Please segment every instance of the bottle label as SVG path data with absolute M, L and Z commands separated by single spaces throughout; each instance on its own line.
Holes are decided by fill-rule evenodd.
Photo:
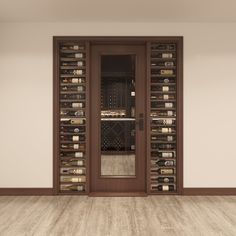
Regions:
M 83 62 L 82 61 L 78 61 L 77 64 L 79 66 L 83 66 Z
M 173 169 L 161 169 L 161 174 L 173 174 L 174 173 Z
M 74 45 L 73 48 L 75 50 L 79 50 L 79 46 L 78 45 Z
M 79 119 L 71 119 L 71 124 L 83 124 L 83 120 Z
M 83 191 L 83 186 L 77 186 L 76 189 L 77 187 L 77 191 Z
M 135 96 L 135 91 L 132 91 L 131 94 L 131 96 Z
M 165 95 L 167 94 L 163 95 L 163 99 L 166 100 L 170 99 L 169 98 L 169 95 Z
M 165 78 L 164 81 L 164 83 L 169 83 L 169 79 L 167 78 Z
M 169 87 L 167 86 L 163 86 L 162 89 L 162 91 L 166 92 L 169 91 Z
M 79 79 L 77 78 L 72 78 L 72 83 L 79 83 Z
M 165 166 L 174 166 L 174 161 L 165 161 Z
M 169 157 L 173 157 L 173 153 L 169 152 L 170 153 L 164 152 L 162 153 L 162 157 L 166 158 Z
M 173 107 L 173 103 L 165 103 L 165 108 L 172 108 Z
M 72 139 L 74 141 L 79 141 L 79 136 L 73 136 Z
M 73 149 L 79 149 L 79 144 L 74 144 L 73 147 Z
M 173 136 L 167 136 L 167 141 L 173 141 Z
M 168 128 L 162 128 L 161 132 L 164 133 L 168 133 Z
M 75 152 L 75 157 L 83 157 L 83 152 Z
M 169 191 L 169 186 L 167 185 L 163 185 L 162 188 L 163 191 Z
M 167 116 L 173 116 L 173 111 L 167 111 Z
M 172 62 L 165 62 L 165 66 L 167 67 L 171 66 L 174 66 L 174 63 Z
M 78 86 L 77 89 L 77 91 L 83 91 L 83 87 L 82 86 Z
M 80 103 L 72 103 L 72 107 L 75 108 L 76 108 L 80 107 Z
M 84 165 L 83 164 L 83 161 L 79 160 L 78 162 L 77 160 L 77 165 L 80 166 Z
M 171 125 L 173 124 L 173 120 L 171 119 L 166 119 L 165 122 L 166 123 L 164 124 Z
M 172 75 L 173 74 L 173 70 L 161 70 L 160 73 L 162 75 Z
M 71 177 L 71 182 L 81 182 L 81 178 L 77 178 L 73 177 L 72 179 Z
M 75 56 L 75 58 L 83 58 L 83 54 L 81 53 L 76 53 Z
M 172 58 L 173 57 L 172 53 L 162 53 L 162 58 Z

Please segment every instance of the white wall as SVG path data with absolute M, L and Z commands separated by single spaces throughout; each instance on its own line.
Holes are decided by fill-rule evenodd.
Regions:
M 125 24 L 121 23 L 23 23 L 6 23 L 0 25 L 0 146 L 0 187 L 52 187 L 52 35 L 108 35 L 133 36 L 138 35 L 161 36 L 184 36 L 184 187 L 236 187 L 236 154 L 235 150 L 236 144 L 236 62 L 236 24 L 197 24 L 193 23 L 187 24 L 130 23 Z

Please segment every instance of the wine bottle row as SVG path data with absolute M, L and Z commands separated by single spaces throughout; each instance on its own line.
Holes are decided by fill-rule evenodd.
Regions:
M 62 43 L 60 46 L 60 74 L 59 78 L 60 82 L 60 101 L 59 105 L 60 109 L 60 132 L 59 136 L 60 144 L 60 148 L 59 157 L 60 161 L 59 171 L 60 193 L 71 193 L 73 192 L 82 193 L 86 191 L 86 117 L 86 52 L 85 44 L 79 43 Z
M 176 137 L 177 128 L 176 111 L 177 106 L 176 99 L 176 90 L 177 86 L 176 81 L 176 44 L 172 43 L 161 43 L 157 42 L 151 44 L 150 73 L 150 193 L 172 192 L 176 192 L 176 171 L 177 161 L 176 148 L 177 148 Z

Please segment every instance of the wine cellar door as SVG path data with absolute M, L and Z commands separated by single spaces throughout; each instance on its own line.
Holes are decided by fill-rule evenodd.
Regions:
M 145 46 L 121 45 L 91 45 L 91 108 L 90 112 L 91 116 L 91 182 L 90 193 L 109 193 L 146 192 L 146 180 L 145 135 L 145 100 L 146 73 L 145 52 Z

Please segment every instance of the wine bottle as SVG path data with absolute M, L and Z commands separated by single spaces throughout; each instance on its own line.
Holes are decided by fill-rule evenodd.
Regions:
M 63 91 L 76 91 L 80 92 L 85 91 L 85 87 L 83 86 L 62 86 L 61 89 Z
M 77 177 L 73 176 L 60 176 L 60 181 L 63 182 L 70 182 L 74 183 L 81 182 L 86 182 L 86 177 L 84 176 L 75 176 Z
M 69 53 L 71 54 L 67 53 L 65 55 L 65 52 L 62 56 L 61 54 L 62 57 L 71 58 L 79 58 L 80 59 L 85 57 L 85 54 L 81 53 Z
M 168 61 L 162 62 L 164 61 L 159 61 L 161 62 L 153 62 L 152 61 L 151 66 L 166 67 L 171 67 L 175 66 L 174 62 Z
M 85 191 L 85 187 L 81 185 L 61 185 L 60 188 L 61 191 L 79 191 L 77 192 Z
M 158 144 L 158 149 L 162 150 L 163 149 L 175 149 L 175 144 Z
M 174 191 L 175 190 L 175 186 L 173 185 L 156 185 L 152 184 L 151 187 L 152 190 L 165 191 Z
M 61 152 L 60 155 L 62 157 L 70 157 L 81 158 L 85 155 L 84 154 L 83 152 Z
M 152 121 L 152 125 L 175 125 L 176 122 L 175 121 L 177 120 L 169 118 L 167 119 L 165 119 L 161 118 L 163 119 L 154 120 Z
M 156 133 L 175 133 L 175 129 L 173 128 L 159 127 L 156 128 L 152 127 L 151 130 L 151 132 Z
M 78 125 L 85 124 L 85 120 L 81 118 L 70 118 L 72 119 L 68 118 L 62 118 L 60 119 L 63 124 L 77 124 Z
M 66 135 L 61 135 L 60 137 L 62 141 L 74 141 L 72 142 L 80 141 L 84 141 L 85 140 L 85 136 L 83 135 L 84 136 L 80 135 L 76 135 L 70 136 L 71 135 L 64 136 Z
M 153 45 L 152 44 L 151 49 L 156 50 L 175 50 L 175 44 L 155 44 L 157 45 Z
M 60 48 L 63 50 L 84 50 L 84 46 L 80 45 L 64 45 Z
M 62 116 L 72 116 L 79 117 L 83 117 L 85 114 L 83 110 L 71 111 L 61 110 L 60 113 Z
M 61 148 L 64 149 L 70 149 L 81 150 L 85 150 L 85 144 L 81 143 L 83 144 L 61 144 Z
M 67 83 L 78 84 L 86 82 L 85 81 L 85 79 L 83 78 L 63 78 L 61 82 L 63 83 Z
M 164 84 L 175 83 L 175 78 L 171 77 L 172 78 L 166 77 L 160 77 L 162 78 L 158 77 L 151 77 L 151 83 L 163 83 Z
M 63 99 L 77 99 L 75 100 L 79 99 L 77 100 L 84 99 L 85 99 L 85 94 L 61 94 L 60 98 Z
M 61 74 L 72 75 L 83 75 L 85 73 L 84 70 L 80 69 L 63 69 L 62 71 L 61 69 Z
M 158 74 L 159 75 L 174 75 L 174 70 L 172 69 L 157 69 L 159 70 L 155 69 L 152 69 L 151 72 L 152 75 Z
M 174 108 L 175 106 L 173 102 L 163 102 L 165 103 L 161 102 L 151 102 L 151 107 L 154 108 Z
M 177 155 L 175 155 L 175 151 L 170 151 L 166 152 L 165 150 L 165 152 L 155 151 L 151 151 L 151 157 L 155 157 L 166 158 L 173 158 Z
M 61 174 L 72 174 L 76 175 L 79 174 L 77 175 L 85 174 L 85 168 L 61 168 L 60 171 Z
M 155 173 L 156 172 L 161 175 L 167 175 L 174 174 L 175 173 L 174 168 L 151 168 L 151 173 Z
M 152 110 L 151 115 L 151 116 L 156 117 L 175 117 L 176 116 L 176 112 L 174 111 L 157 111 L 153 112 Z
M 158 160 L 160 161 L 151 160 L 151 164 L 153 165 L 157 165 L 161 167 L 164 167 L 175 166 L 175 161 L 173 160 Z
M 84 102 L 62 102 L 61 105 L 61 107 L 66 108 L 71 108 L 69 107 L 74 108 L 83 108 L 84 106 Z
M 72 159 L 70 160 L 62 160 L 61 163 L 62 166 L 84 166 L 85 165 L 85 161 L 83 160 L 76 160 Z
M 73 61 L 71 62 L 62 62 L 61 65 L 64 66 L 79 66 L 77 67 L 85 66 L 85 65 L 84 61 Z
M 154 91 L 167 92 L 175 91 L 175 86 L 169 86 L 163 85 L 165 86 L 156 85 L 152 85 L 151 87 L 151 91 Z
M 85 127 L 81 126 L 82 127 L 77 127 L 73 128 L 61 126 L 60 130 L 61 128 L 61 133 L 84 133 L 85 131 Z
M 169 141 L 170 142 L 175 141 L 175 136 L 169 135 L 160 135 L 156 136 L 158 138 L 155 140 L 162 141 Z
M 174 100 L 175 98 L 175 96 L 171 94 L 159 94 L 157 95 L 151 94 L 151 100 Z
M 151 176 L 151 181 L 156 181 L 160 183 L 174 183 L 175 181 L 175 177 L 162 177 L 158 176 L 154 175 L 156 176 Z

